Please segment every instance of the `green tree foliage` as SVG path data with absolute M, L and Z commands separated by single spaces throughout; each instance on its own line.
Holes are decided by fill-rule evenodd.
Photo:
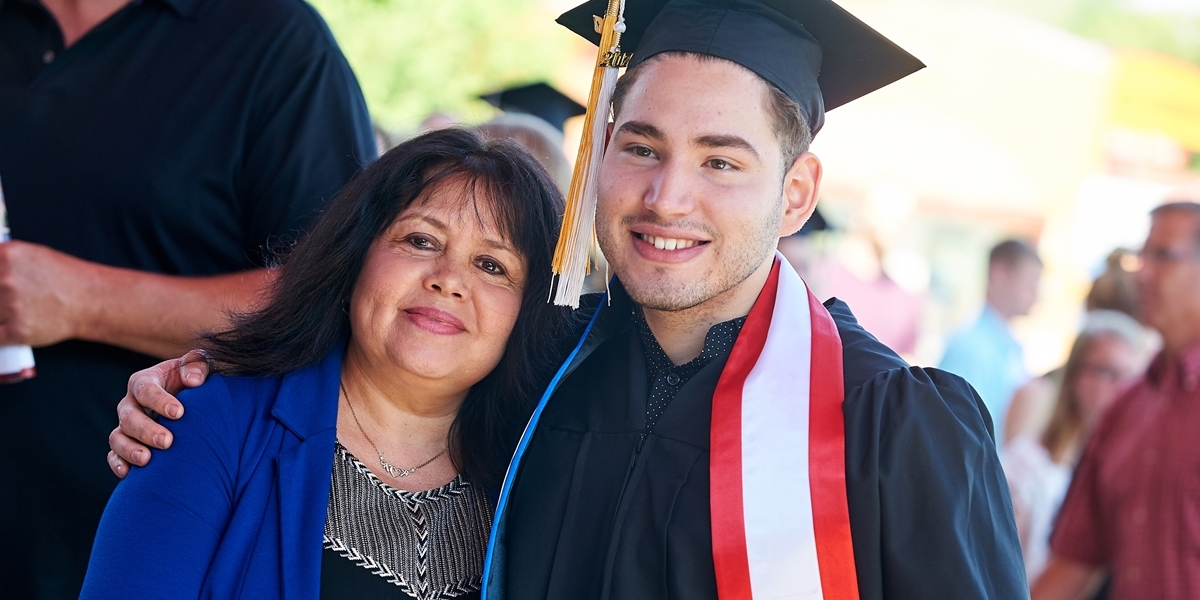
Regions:
M 1082 36 L 1116 46 L 1147 49 L 1178 57 L 1200 65 L 1200 14 L 1187 15 L 1140 11 L 1133 10 L 1114 0 L 1094 0 L 1084 4 L 1064 25 L 1069 30 Z
M 1188 13 L 1156 11 L 1147 9 L 1155 2 L 1132 0 L 966 0 L 990 5 L 1041 20 L 1081 36 L 1112 46 L 1152 50 L 1200 64 L 1200 10 Z
M 425 116 L 436 110 L 449 111 L 471 122 L 486 119 L 493 111 L 476 96 L 505 86 L 540 79 L 552 80 L 572 51 L 570 34 L 552 22 L 556 14 L 541 0 L 310 0 L 328 23 L 360 82 L 373 118 L 386 130 L 401 132 L 415 128 Z

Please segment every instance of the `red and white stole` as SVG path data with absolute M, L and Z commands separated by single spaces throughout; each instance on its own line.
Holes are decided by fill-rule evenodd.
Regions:
M 710 487 L 713 553 L 720 600 L 739 600 L 801 597 L 828 600 L 855 600 L 858 594 L 846 492 L 841 341 L 832 317 L 782 256 L 778 254 L 771 274 L 739 334 L 713 396 L 710 461 Z

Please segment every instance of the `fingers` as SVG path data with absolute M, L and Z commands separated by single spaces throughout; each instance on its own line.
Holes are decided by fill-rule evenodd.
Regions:
M 148 381 L 141 381 L 132 385 L 131 394 L 121 401 L 128 399 L 137 406 L 130 407 L 137 409 L 145 409 L 139 412 L 149 412 L 159 414 L 173 420 L 180 418 L 184 413 L 184 407 L 177 399 L 157 383 Z M 117 408 L 120 412 L 120 404 Z
M 130 408 L 142 408 L 175 420 L 183 415 L 184 407 L 170 392 L 177 393 L 183 389 L 183 385 L 179 378 L 177 361 L 167 361 L 135 373 L 130 377 L 127 395 L 118 406 L 118 414 L 120 418 L 122 406 L 128 401 L 139 405 Z
M 108 462 L 110 467 L 117 476 L 123 478 L 132 466 L 145 466 L 151 458 L 150 450 L 124 434 L 118 426 L 109 435 L 110 452 L 108 456 Z
M 168 449 L 173 441 L 171 432 L 154 421 L 140 405 L 127 395 L 117 406 L 119 426 L 110 437 L 110 447 L 126 460 L 140 466 L 149 460 L 149 450 L 140 444 L 145 444 L 160 449 Z M 160 394 L 167 394 L 159 389 Z
M 119 478 L 124 479 L 129 472 L 129 463 L 122 459 L 114 452 L 110 451 L 107 457 L 107 461 L 114 474 Z M 111 442 L 111 435 L 110 437 L 110 444 Z
M 184 406 L 172 395 L 187 387 L 199 386 L 206 378 L 210 369 L 207 354 L 195 349 L 179 359 L 166 361 L 130 376 L 126 395 L 117 406 L 119 425 L 109 436 L 111 452 L 109 459 L 110 467 L 118 477 L 124 477 L 131 465 L 144 466 L 150 460 L 150 447 L 167 450 L 173 442 L 173 436 L 169 430 L 154 421 L 153 415 L 160 414 L 172 419 L 179 419 L 184 413 Z
M 195 349 L 190 351 L 178 360 L 177 374 L 182 383 L 188 387 L 197 387 L 205 381 L 211 369 L 211 361 L 207 353 L 201 349 Z

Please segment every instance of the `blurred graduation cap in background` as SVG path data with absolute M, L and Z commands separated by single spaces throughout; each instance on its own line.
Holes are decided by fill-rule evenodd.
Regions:
M 530 114 L 546 121 L 561 133 L 565 122 L 569 118 L 585 114 L 585 107 L 559 91 L 545 82 L 538 82 L 530 84 L 514 87 L 479 96 L 484 100 L 500 110 Z
M 830 231 L 834 228 L 828 223 L 819 210 L 814 210 L 813 214 L 805 223 L 802 228 L 792 235 L 802 237 L 818 232 Z

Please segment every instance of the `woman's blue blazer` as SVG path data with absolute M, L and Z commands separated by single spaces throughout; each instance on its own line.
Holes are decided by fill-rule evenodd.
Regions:
M 185 416 L 169 425 L 176 437 L 170 451 L 157 452 L 145 468 L 134 468 L 110 499 L 99 528 L 82 594 L 83 598 L 145 599 L 158 598 L 317 598 L 319 593 L 323 536 L 336 436 L 336 421 L 343 346 L 315 365 L 277 377 L 259 378 L 213 376 L 202 386 L 179 395 L 186 408 Z

